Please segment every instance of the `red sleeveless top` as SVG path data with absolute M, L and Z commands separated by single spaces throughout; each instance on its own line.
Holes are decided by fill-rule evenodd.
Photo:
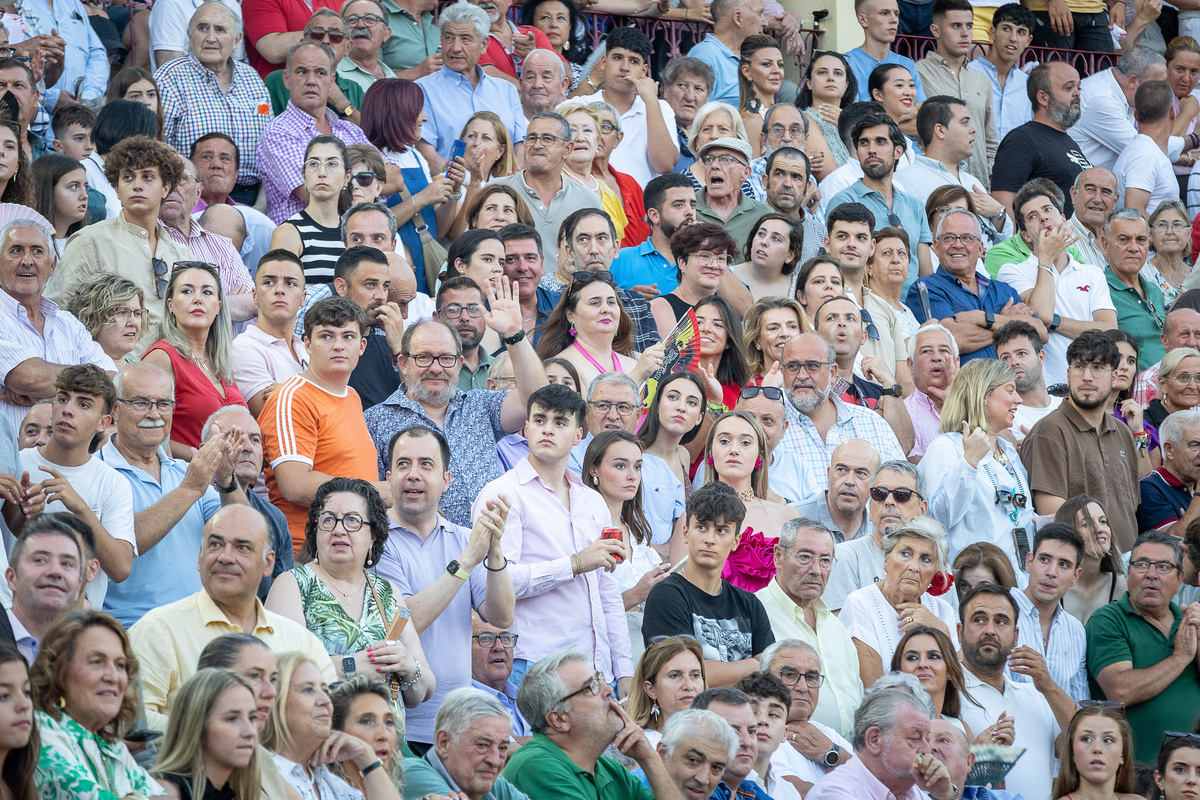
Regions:
M 204 423 L 212 413 L 225 406 L 232 405 L 246 406 L 246 402 L 235 384 L 222 382 L 224 395 L 218 392 L 203 370 L 181 354 L 167 342 L 159 340 L 146 351 L 160 350 L 168 354 L 174 371 L 176 406 L 171 427 L 171 439 L 198 449 L 201 443 L 201 431 Z

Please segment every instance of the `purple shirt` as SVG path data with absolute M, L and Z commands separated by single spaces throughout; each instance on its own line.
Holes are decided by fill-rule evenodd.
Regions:
M 268 203 L 268 215 L 278 225 L 305 207 L 292 192 L 303 184 L 303 166 L 304 154 L 311 139 L 322 134 L 317 128 L 315 118 L 298 108 L 289 100 L 285 111 L 269 123 L 260 137 L 258 147 L 258 163 Z M 354 144 L 370 144 L 360 128 L 352 123 L 339 120 L 333 111 L 326 107 L 325 114 L 333 135 L 339 138 L 348 146 Z
M 847 763 L 828 773 L 811 788 L 804 800 L 930 800 L 929 795 L 919 789 L 915 783 L 905 794 L 896 796 L 870 771 L 855 752 L 855 757 Z
M 579 477 L 568 470 L 565 475 L 570 487 L 570 511 L 563 505 L 555 491 L 547 487 L 526 457 L 522 459 L 509 471 L 485 486 L 472 507 L 472 519 L 476 519 L 487 501 L 503 494 L 512 501 L 503 539 L 517 601 L 511 631 L 520 635 L 513 657 L 532 661 L 573 649 L 587 656 L 594 668 L 610 678 L 633 676 L 630 640 L 620 587 L 615 576 L 599 569 L 574 577 L 571 556 L 599 539 L 602 528 L 612 525 L 609 509 L 599 493 L 585 486 Z

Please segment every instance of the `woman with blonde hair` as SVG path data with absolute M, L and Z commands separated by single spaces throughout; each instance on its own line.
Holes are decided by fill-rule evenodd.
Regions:
M 398 787 L 401 776 L 403 757 L 398 748 L 399 738 L 397 718 L 392 708 L 389 689 L 383 681 L 374 676 L 360 675 L 342 682 L 331 688 L 330 696 L 333 706 L 332 723 L 334 730 L 348 733 L 371 745 L 393 781 Z
M 450 226 L 447 236 L 452 239 L 474 224 L 468 222 L 467 209 L 484 193 L 484 186 L 493 178 L 506 177 L 518 171 L 513 145 L 507 128 L 493 111 L 478 111 L 469 118 L 460 135 L 460 139 L 467 145 L 463 156 L 467 172 L 467 179 L 461 186 L 462 197 L 456 214 Z
M 278 660 L 278 691 L 261 737 L 263 745 L 273 752 L 273 759 L 285 779 L 302 798 L 318 797 L 327 798 L 379 800 L 400 800 L 400 796 L 383 763 L 368 743 L 348 733 L 332 730 L 333 705 L 319 667 L 304 655 L 292 652 L 281 655 Z M 364 789 L 361 793 L 332 771 L 327 764 L 351 762 L 362 778 Z
M 768 372 L 773 364 L 781 361 L 783 348 L 790 339 L 800 334 L 811 330 L 801 304 L 792 298 L 774 296 L 758 299 L 748 310 L 744 322 L 743 343 L 749 369 L 757 383 Z
M 247 681 L 231 671 L 223 669 L 201 669 L 184 683 L 173 700 L 166 735 L 161 746 L 154 773 L 166 790 L 166 796 L 180 800 L 200 800 L 226 795 L 238 800 L 258 798 L 262 792 L 257 752 L 257 709 L 253 690 Z
M 1178 347 L 1167 352 L 1160 361 L 1157 383 L 1157 394 L 1147 407 L 1143 417 L 1144 422 L 1159 430 L 1169 415 L 1178 411 L 1194 408 L 1200 405 L 1200 350 L 1190 347 Z
M 747 412 L 734 410 L 724 413 L 712 424 L 706 442 L 705 483 L 720 481 L 734 489 L 746 507 L 740 544 L 729 554 L 721 578 L 747 591 L 755 592 L 767 585 L 775 573 L 773 550 L 779 536 L 767 536 L 779 531 L 784 523 L 801 515 L 787 504 L 783 498 L 770 491 L 768 481 L 769 456 L 767 452 L 765 435 L 757 420 Z
M 1058 800 L 1065 798 L 1073 800 L 1077 797 L 1092 800 L 1143 800 L 1142 796 L 1135 793 L 1135 776 L 1137 771 L 1135 763 L 1133 733 L 1125 714 L 1124 706 L 1095 705 L 1086 705 L 1076 711 L 1069 724 L 1059 760 L 1057 775 L 1053 785 L 1052 796 Z
M 86 280 L 78 289 L 67 305 L 68 310 L 82 323 L 92 337 L 117 365 L 121 365 L 137 346 L 142 335 L 145 316 L 142 291 L 137 285 L 125 278 L 109 273 L 100 273 Z
M 35 722 L 43 743 L 35 778 L 41 800 L 113 800 L 133 794 L 148 797 L 164 795 L 164 790 L 135 760 L 120 738 L 140 715 L 137 681 L 139 667 L 124 627 L 107 613 L 88 611 L 70 611 L 56 620 L 40 644 L 38 655 L 29 673 L 35 705 Z
M 919 466 L 929 490 L 929 515 L 944 522 L 951 552 L 956 553 L 976 541 L 989 541 L 1004 551 L 1013 566 L 1020 586 L 1025 585 L 1024 556 L 1032 544 L 1031 526 L 1034 513 L 1027 473 L 1015 446 L 999 435 L 1010 428 L 1020 401 L 1014 370 L 996 359 L 976 358 L 963 365 L 953 380 L 941 409 L 941 434 L 930 443 Z
M 567 121 L 570 127 L 573 147 L 566 155 L 563 168 L 564 176 L 596 193 L 600 199 L 602 209 L 609 215 L 616 229 L 616 239 L 620 241 L 629 222 L 621 196 L 613 191 L 603 179 L 595 174 L 594 166 L 600 144 L 600 133 L 604 120 L 596 106 L 570 100 L 555 110 Z
M 232 377 L 232 325 L 217 267 L 210 263 L 198 261 L 180 261 L 173 266 L 167 283 L 163 317 L 147 337 L 153 342 L 143 355 L 141 360 L 154 364 L 166 372 L 174 380 L 176 405 L 172 417 L 170 446 L 172 456 L 189 462 L 201 443 L 201 428 L 210 415 L 221 407 L 246 404 Z
M 707 688 L 703 649 L 697 639 L 672 636 L 653 642 L 644 652 L 635 669 L 629 696 L 626 702 L 626 709 L 633 721 L 645 729 L 648 738 L 655 744 L 661 739 L 661 733 L 666 723 L 675 713 L 688 709 L 696 696 Z

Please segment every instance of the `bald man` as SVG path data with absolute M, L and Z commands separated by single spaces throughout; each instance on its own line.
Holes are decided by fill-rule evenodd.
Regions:
M 570 87 L 570 77 L 565 63 L 561 57 L 551 51 L 543 49 L 535 49 L 528 54 L 522 66 L 518 87 L 523 111 L 527 119 L 538 113 L 551 111 L 564 102 L 566 94 Z
M 827 472 L 828 488 L 824 494 L 815 496 L 802 503 L 793 504 L 802 516 L 820 521 L 829 527 L 837 543 L 853 540 L 861 536 L 870 537 L 874 531 L 866 510 L 871 479 L 880 464 L 880 457 L 875 448 L 864 439 L 854 438 L 843 442 L 834 449 Z
M 203 588 L 194 595 L 147 612 L 130 631 L 131 644 L 139 660 L 143 698 L 149 729 L 165 731 L 171 704 L 180 686 L 193 674 L 201 652 L 210 641 L 225 633 L 246 632 L 261 638 L 275 653 L 302 652 L 319 665 L 326 680 L 335 680 L 332 661 L 321 642 L 303 626 L 265 609 L 255 596 L 263 576 L 270 574 L 275 558 L 264 516 L 250 506 L 232 505 L 218 510 L 206 523 L 197 564 Z

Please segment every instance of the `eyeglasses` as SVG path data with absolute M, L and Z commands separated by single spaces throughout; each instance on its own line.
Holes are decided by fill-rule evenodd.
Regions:
M 715 162 L 726 166 L 734 164 L 739 164 L 746 167 L 748 163 L 740 159 L 736 156 L 728 153 L 723 153 L 719 154 L 706 154 L 701 156 L 702 164 L 709 165 Z
M 22 63 L 31 63 L 31 57 L 27 56 L 21 56 L 15 55 L 15 50 L 11 47 L 0 47 L 0 58 L 14 58 Z
M 600 124 L 600 129 L 602 133 L 607 135 L 617 131 L 618 130 L 617 126 L 610 122 L 605 121 Z
M 143 397 L 137 397 L 129 399 L 118 398 L 118 402 L 126 404 L 137 413 L 147 413 L 153 405 L 161 414 L 166 415 L 172 413 L 177 404 L 176 400 L 166 399 L 153 400 Z
M 923 500 L 923 496 L 914 490 L 906 488 L 896 488 L 890 489 L 886 487 L 872 487 L 869 491 L 871 499 L 877 502 L 884 502 L 888 499 L 889 494 L 894 497 L 897 503 L 902 504 L 909 502 L 914 495 Z
M 1154 224 L 1154 229 L 1160 231 L 1172 230 L 1179 231 L 1186 231 L 1190 226 L 1189 224 L 1179 220 L 1171 221 L 1162 220 Z
M 588 681 L 584 686 L 560 699 L 559 703 L 565 702 L 570 699 L 583 693 L 588 692 L 595 696 L 601 695 L 602 687 L 607 683 L 603 674 L 597 671 Z
M 788 555 L 798 566 L 806 568 L 817 562 L 822 570 L 830 570 L 837 559 L 833 556 L 819 556 L 807 551 L 802 551 L 794 552 L 788 551 Z
M 526 145 L 532 144 L 535 145 L 540 142 L 551 146 L 557 142 L 564 142 L 567 140 L 562 137 L 549 134 L 535 134 L 526 134 L 525 141 Z
M 117 323 L 124 323 L 128 322 L 130 318 L 140 321 L 146 313 L 145 309 L 134 309 L 123 306 L 119 306 L 110 309 L 110 313 Z
M 1200 374 L 1196 375 L 1185 373 L 1176 375 L 1172 375 L 1171 380 L 1175 381 L 1184 386 L 1192 385 L 1196 385 L 1200 386 Z
M 318 27 L 314 27 L 305 34 L 305 38 L 314 41 L 322 41 L 327 39 L 330 44 L 340 44 L 345 38 L 347 34 L 343 31 L 335 29 L 329 29 Z
M 360 24 L 368 28 L 373 28 L 385 21 L 381 16 L 373 14 L 367 14 L 365 15 L 355 15 L 342 18 L 348 28 L 354 28 Z
M 448 319 L 459 319 L 464 312 L 471 318 L 479 318 L 483 312 L 483 307 L 477 303 L 473 303 L 465 306 L 454 304 L 447 305 L 437 311 L 437 316 Z
M 340 523 L 346 532 L 355 532 L 361 529 L 365 523 L 361 515 L 352 512 L 340 517 L 330 512 L 322 512 L 318 517 L 317 524 L 319 529 L 328 532 L 334 530 L 336 526 Z
M 811 360 L 802 362 L 788 362 L 782 366 L 783 371 L 790 373 L 797 373 L 803 368 L 806 373 L 811 374 L 817 373 L 836 362 L 830 361 L 823 361 Z
M 731 264 L 731 258 L 725 254 L 718 254 L 706 251 L 701 251 L 692 254 L 686 258 L 702 266 L 709 265 L 717 265 L 727 267 Z
M 775 672 L 775 673 L 780 680 L 790 688 L 796 687 L 802 679 L 809 688 L 819 688 L 823 683 L 825 676 L 818 671 L 801 672 L 795 668 L 789 667 L 785 667 Z
M 307 160 L 304 165 L 304 170 L 309 171 L 319 172 L 323 169 L 330 173 L 341 171 L 345 168 L 343 164 L 339 159 L 329 159 L 323 162 L 319 159 L 313 158 Z
M 587 404 L 591 406 L 602 415 L 607 415 L 614 407 L 620 417 L 627 417 L 634 413 L 637 407 L 631 403 L 621 402 L 615 403 L 608 401 L 594 401 Z
M 1152 566 L 1155 572 L 1160 575 L 1168 575 L 1174 572 L 1180 572 L 1182 567 L 1172 562 L 1161 561 L 1153 562 L 1143 559 L 1130 562 L 1129 566 L 1131 571 L 1139 574 L 1146 574 Z
M 785 133 L 789 134 L 794 139 L 798 139 L 805 136 L 805 131 L 802 125 L 798 124 L 794 124 L 789 127 L 779 124 L 774 124 L 770 126 L 768 133 L 771 137 L 779 139 L 783 137 Z
M 169 268 L 165 260 L 156 257 L 151 259 L 153 269 L 156 279 L 156 294 L 158 299 L 162 299 L 165 295 L 167 289 Z
M 612 272 L 607 270 L 599 270 L 594 272 L 582 271 L 577 271 L 572 273 L 572 277 L 573 281 L 586 284 L 596 280 L 602 280 L 613 284 L 615 280 Z
M 515 645 L 518 639 L 518 635 L 510 632 L 503 632 L 498 634 L 487 632 L 478 634 L 472 636 L 472 640 L 479 646 L 484 649 L 491 649 L 498 640 L 505 649 L 512 649 Z
M 432 365 L 435 360 L 442 367 L 446 369 L 454 368 L 459 362 L 461 356 L 455 355 L 410 354 L 405 354 L 405 357 L 412 360 L 419 367 L 426 368 Z
M 783 398 L 783 390 L 777 387 L 762 386 L 754 385 L 743 386 L 739 393 L 740 398 L 745 399 L 752 399 L 760 394 L 771 400 L 781 401 Z
M 1077 361 L 1072 363 L 1069 368 L 1073 374 L 1081 376 L 1089 371 L 1094 375 L 1103 375 L 1112 371 L 1111 365 L 1099 363 L 1086 363 Z
M 1014 493 L 1008 490 L 996 490 L 995 497 L 995 502 L 997 505 L 1006 504 L 1011 504 L 1020 509 L 1026 508 L 1027 504 L 1027 496 L 1022 493 Z
M 352 179 L 359 187 L 364 188 L 372 186 L 376 181 L 378 179 L 375 173 L 370 171 L 363 171 L 352 175 Z
M 959 235 L 946 233 L 939 236 L 938 241 L 945 246 L 949 246 L 957 244 L 961 244 L 965 246 L 970 246 L 980 241 L 979 237 L 971 234 L 963 234 Z

